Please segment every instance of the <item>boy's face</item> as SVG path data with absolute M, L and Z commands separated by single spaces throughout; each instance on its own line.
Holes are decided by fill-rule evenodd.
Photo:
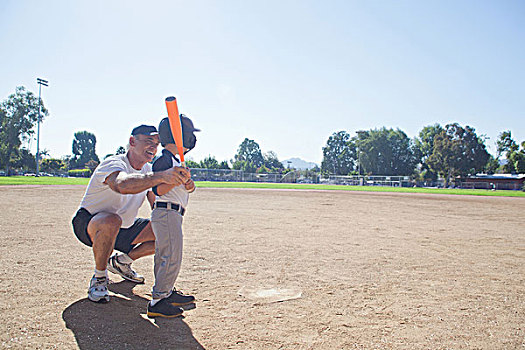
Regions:
M 168 144 L 164 147 L 166 148 L 173 154 L 179 154 L 178 149 L 176 145 L 177 144 Z M 188 148 L 183 147 L 183 151 L 184 153 L 188 151 Z

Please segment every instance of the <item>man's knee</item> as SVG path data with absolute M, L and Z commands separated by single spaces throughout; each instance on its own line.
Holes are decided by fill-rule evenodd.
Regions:
M 91 220 L 88 226 L 88 233 L 93 241 L 100 234 L 105 236 L 113 238 L 117 236 L 119 232 L 120 228 L 122 224 L 122 220 L 119 215 L 115 214 L 107 213 L 99 213 L 94 216 Z

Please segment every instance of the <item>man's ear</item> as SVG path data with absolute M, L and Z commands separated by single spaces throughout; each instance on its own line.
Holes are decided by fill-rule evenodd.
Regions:
M 136 141 L 134 136 L 130 136 L 129 142 L 130 146 L 135 146 L 135 141 Z

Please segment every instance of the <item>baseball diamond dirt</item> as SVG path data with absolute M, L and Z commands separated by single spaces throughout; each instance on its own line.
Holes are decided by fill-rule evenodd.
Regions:
M 3 272 L 0 278 L 0 348 L 31 349 L 457 349 L 525 349 L 525 198 L 511 198 L 358 192 L 201 189 L 192 194 L 184 225 L 185 240 L 183 266 L 176 287 L 197 297 L 196 308 L 185 311 L 185 318 L 149 320 L 145 315 L 153 280 L 153 257 L 135 262 L 135 268 L 146 277 L 145 285 L 134 285 L 110 273 L 111 303 L 95 304 L 86 299 L 88 282 L 94 268 L 91 250 L 79 242 L 72 233 L 70 222 L 84 191 L 85 186 L 0 186 L 0 260 Z M 150 211 L 143 205 L 140 214 L 149 218 Z

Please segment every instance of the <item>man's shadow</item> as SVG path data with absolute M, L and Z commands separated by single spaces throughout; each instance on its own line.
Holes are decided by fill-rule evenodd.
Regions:
M 148 319 L 146 315 L 146 307 L 148 300 L 131 292 L 135 284 L 127 281 L 109 284 L 109 290 L 117 295 L 111 295 L 110 303 L 102 304 L 91 302 L 87 298 L 79 300 L 70 305 L 63 311 L 62 316 L 67 328 L 74 333 L 79 349 L 205 349 L 193 336 L 190 327 L 183 321 L 183 317 L 172 318 L 168 319 L 162 318 Z

